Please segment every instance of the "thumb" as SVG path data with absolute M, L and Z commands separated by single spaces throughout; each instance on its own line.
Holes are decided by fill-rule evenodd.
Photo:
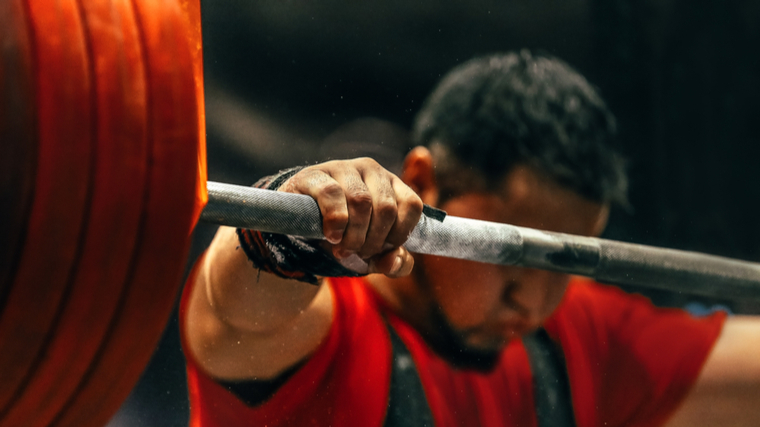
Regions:
M 403 247 L 398 247 L 390 251 L 375 256 L 369 259 L 369 273 L 376 273 L 383 274 L 389 277 L 399 277 L 408 275 L 412 270 L 414 263 L 414 257 Z

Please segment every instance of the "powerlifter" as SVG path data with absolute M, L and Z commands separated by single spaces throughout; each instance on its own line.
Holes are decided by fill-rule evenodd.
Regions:
M 181 322 L 188 367 L 192 426 L 274 426 L 297 425 L 342 426 L 760 426 L 760 322 L 755 318 L 715 314 L 697 318 L 681 310 L 655 308 L 645 298 L 626 294 L 616 288 L 559 273 L 410 254 L 402 245 L 428 204 L 453 215 L 579 235 L 598 236 L 605 228 L 611 204 L 627 202 L 623 160 L 614 148 L 615 121 L 593 86 L 561 60 L 524 51 L 474 59 L 449 72 L 427 101 L 413 126 L 417 145 L 407 154 L 401 176 L 394 175 L 369 158 L 330 162 L 286 171 L 258 182 L 258 186 L 308 195 L 317 200 L 323 219 L 324 243 L 222 227 L 207 252 L 197 263 L 183 295 Z

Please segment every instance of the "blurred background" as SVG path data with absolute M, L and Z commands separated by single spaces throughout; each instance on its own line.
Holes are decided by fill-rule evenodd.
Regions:
M 406 134 L 422 101 L 445 72 L 473 56 L 525 48 L 547 52 L 566 60 L 598 87 L 618 120 L 622 150 L 629 160 L 631 211 L 614 210 L 605 238 L 698 251 L 760 262 L 760 133 L 757 125 L 760 97 L 760 0 L 506 0 L 353 2 L 344 0 L 300 1 L 202 0 L 209 179 L 247 185 L 282 168 L 333 158 L 371 155 L 393 170 L 397 168 L 409 143 Z M 143 378 L 109 426 L 186 426 L 189 413 L 184 368 L 175 314 Z M 736 313 L 760 313 L 760 305 L 747 301 L 709 300 L 646 290 L 657 305 L 722 305 Z M 197 257 L 213 236 L 214 227 L 198 225 L 189 264 Z

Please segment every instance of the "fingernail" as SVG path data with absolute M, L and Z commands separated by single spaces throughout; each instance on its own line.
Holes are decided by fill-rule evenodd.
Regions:
M 333 247 L 332 250 L 333 256 L 337 259 L 341 259 L 341 250 L 337 247 Z
M 397 256 L 394 260 L 390 270 L 390 274 L 395 274 L 399 272 L 401 268 L 403 261 L 401 257 Z
M 325 237 L 328 242 L 332 244 L 339 244 L 342 239 L 342 233 L 339 231 L 334 231 L 325 236 Z
M 335 254 L 336 258 L 340 259 L 344 259 L 349 257 L 354 254 L 354 252 L 349 250 L 342 249 L 335 252 Z

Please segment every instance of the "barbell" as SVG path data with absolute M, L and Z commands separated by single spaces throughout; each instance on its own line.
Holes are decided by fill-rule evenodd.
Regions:
M 107 422 L 133 388 L 159 340 L 175 302 L 188 251 L 190 234 L 199 220 L 321 239 L 319 209 L 309 197 L 206 182 L 200 9 L 199 0 L 0 0 L 0 158 L 2 217 L 0 221 L 0 387 L 0 426 L 100 426 Z M 608 282 L 665 287 L 674 291 L 754 297 L 760 294 L 760 267 L 756 264 L 700 254 L 553 233 L 460 218 L 423 217 L 406 245 L 411 251 L 582 274 Z
M 403 245 L 412 252 L 503 265 L 514 265 L 586 276 L 605 283 L 663 289 L 676 292 L 722 298 L 726 297 L 760 299 L 760 264 L 698 253 L 539 230 L 506 224 L 449 216 L 438 210 L 427 209 Z M 277 192 L 216 182 L 207 182 L 208 202 L 200 218 L 209 223 L 304 237 L 308 239 L 323 239 L 320 210 L 315 200 L 309 196 Z

